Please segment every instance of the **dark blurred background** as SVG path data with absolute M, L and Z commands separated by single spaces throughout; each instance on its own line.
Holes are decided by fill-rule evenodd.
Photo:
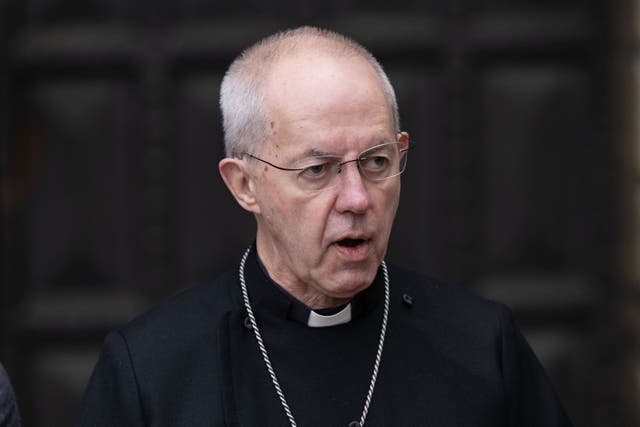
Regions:
M 254 220 L 235 205 L 218 175 L 217 164 L 223 153 L 218 94 L 222 74 L 235 55 L 257 39 L 280 29 L 309 23 L 337 30 L 363 43 L 381 60 L 397 90 L 403 127 L 415 143 L 403 181 L 403 194 L 388 257 L 392 262 L 467 286 L 472 291 L 508 304 L 550 375 L 576 426 L 640 426 L 637 415 L 640 312 L 640 267 L 640 129 L 634 122 L 640 97 L 637 83 L 640 22 L 635 0 L 612 2 L 605 0 L 343 0 L 237 1 L 193 0 L 0 0 L 0 104 L 2 241 L 0 312 L 0 356 L 14 382 L 26 426 L 69 426 L 106 333 L 192 283 L 206 281 L 235 265 L 254 234 Z

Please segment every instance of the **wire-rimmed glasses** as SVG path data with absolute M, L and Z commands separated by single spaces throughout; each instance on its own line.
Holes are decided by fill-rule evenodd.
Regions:
M 297 161 L 290 167 L 282 167 L 248 153 L 244 152 L 240 156 L 246 156 L 283 171 L 298 172 L 295 176 L 295 184 L 304 191 L 321 191 L 335 186 L 338 182 L 338 176 L 342 171 L 344 166 L 355 161 L 360 172 L 365 179 L 374 182 L 383 181 L 402 174 L 406 168 L 409 146 L 403 147 L 400 142 L 387 142 L 369 148 L 361 152 L 355 159 L 345 160 L 340 156 L 330 155 L 311 156 Z

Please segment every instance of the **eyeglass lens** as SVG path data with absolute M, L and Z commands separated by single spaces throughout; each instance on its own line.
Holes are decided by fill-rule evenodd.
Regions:
M 297 183 L 300 188 L 307 191 L 318 191 L 335 186 L 338 181 L 337 176 L 351 163 L 356 163 L 363 177 L 371 181 L 382 181 L 401 174 L 406 167 L 407 159 L 406 149 L 401 151 L 399 142 L 391 142 L 372 147 L 360 153 L 356 159 L 344 161 L 340 158 L 332 156 L 323 156 L 308 158 L 299 163 L 300 171 L 297 175 Z

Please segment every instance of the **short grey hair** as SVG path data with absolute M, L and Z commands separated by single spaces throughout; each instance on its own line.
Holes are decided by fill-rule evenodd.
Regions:
M 379 78 L 390 108 L 395 132 L 400 132 L 398 107 L 394 90 L 383 68 L 372 54 L 360 44 L 347 37 L 329 30 L 306 26 L 276 33 L 259 41 L 241 53 L 231 64 L 222 81 L 220 95 L 220 103 L 223 121 L 225 150 L 228 157 L 238 157 L 244 152 L 256 154 L 267 137 L 267 120 L 265 108 L 265 86 L 271 68 L 281 57 L 312 48 L 319 49 L 333 56 L 345 56 L 354 55 L 363 59 L 371 65 Z

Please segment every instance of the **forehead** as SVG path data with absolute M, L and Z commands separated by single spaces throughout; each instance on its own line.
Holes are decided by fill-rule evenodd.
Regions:
M 378 76 L 370 64 L 361 58 L 352 56 L 346 57 L 333 57 L 326 55 L 316 55 L 302 54 L 282 60 L 272 68 L 267 83 L 265 93 L 265 108 L 271 141 L 289 146 L 294 145 L 295 151 L 337 149 L 336 144 L 355 144 L 360 146 L 353 149 L 360 149 L 393 138 L 392 110 Z

